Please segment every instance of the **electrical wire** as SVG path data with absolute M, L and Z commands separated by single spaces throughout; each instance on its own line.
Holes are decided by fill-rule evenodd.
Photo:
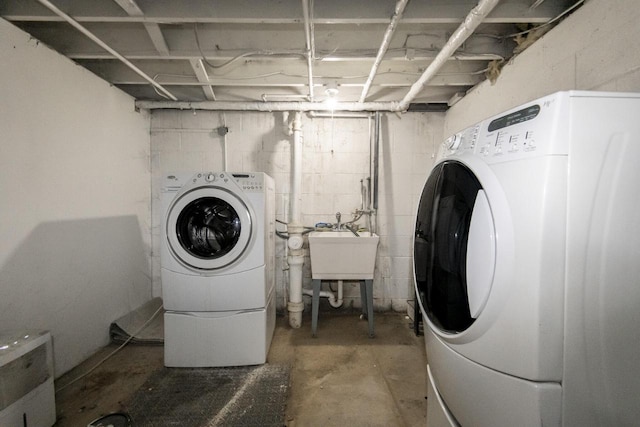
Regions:
M 197 22 L 194 25 L 194 31 L 196 44 L 203 61 L 213 69 L 220 69 L 225 67 L 244 58 L 257 55 L 266 56 L 271 56 L 290 55 L 299 56 L 303 58 L 306 58 L 305 54 L 300 52 L 268 51 L 261 50 L 257 51 L 251 51 L 243 53 L 221 64 L 213 64 L 207 60 L 206 56 L 203 51 L 201 47 L 199 36 Z
M 547 26 L 555 22 L 567 14 L 572 11 L 584 2 L 584 0 L 578 0 L 577 2 L 555 17 L 548 21 L 540 25 L 524 31 L 503 36 L 503 38 L 508 38 L 515 37 L 519 35 L 523 35 L 539 29 L 543 27 Z
M 149 324 L 157 315 L 163 308 L 162 304 L 143 325 L 139 329 L 129 336 L 126 341 L 109 354 L 102 359 L 85 373 L 74 379 L 68 383 L 56 389 L 55 392 L 59 392 L 64 389 L 90 374 L 107 360 L 117 353 L 123 348 L 139 333 L 146 328 Z

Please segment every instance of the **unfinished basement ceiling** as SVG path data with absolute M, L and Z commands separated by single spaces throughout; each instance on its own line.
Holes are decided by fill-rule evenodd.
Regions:
M 348 103 L 384 103 L 401 102 L 478 4 L 477 0 L 266 0 L 3 0 L 0 4 L 0 15 L 36 38 L 139 100 L 162 101 L 174 100 L 193 103 L 201 101 L 236 102 L 324 102 L 333 90 L 336 101 Z M 501 0 L 495 5 L 468 37 L 442 65 L 411 98 L 411 105 L 445 106 L 488 77 L 487 71 L 511 58 L 519 45 L 530 42 L 574 10 L 583 1 L 569 0 Z M 44 3 L 66 14 L 108 46 L 102 48 Z M 157 88 L 114 55 L 114 50 L 161 87 Z M 514 37 L 525 29 L 530 31 Z

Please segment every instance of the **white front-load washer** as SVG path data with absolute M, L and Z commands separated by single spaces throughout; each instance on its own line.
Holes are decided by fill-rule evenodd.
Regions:
M 275 196 L 273 179 L 264 173 L 205 172 L 168 174 L 163 178 L 162 203 L 164 215 L 161 239 L 161 271 L 163 298 L 165 310 L 165 366 L 235 366 L 265 363 L 275 324 Z
M 600 163 L 594 149 L 598 144 L 605 145 L 616 132 L 632 133 L 637 126 L 630 111 L 638 112 L 639 96 L 626 94 L 596 94 L 588 92 L 562 92 L 545 97 L 486 120 L 449 138 L 425 185 L 418 208 L 414 239 L 414 271 L 417 296 L 426 325 L 425 341 L 429 363 L 429 416 L 437 425 L 489 426 L 560 426 L 565 416 L 567 367 L 574 362 L 566 360 L 566 305 L 572 303 L 567 289 L 568 249 L 576 244 L 571 229 L 583 220 L 588 210 L 581 211 L 572 201 L 593 193 L 593 178 L 580 163 L 580 156 L 590 158 L 595 173 Z

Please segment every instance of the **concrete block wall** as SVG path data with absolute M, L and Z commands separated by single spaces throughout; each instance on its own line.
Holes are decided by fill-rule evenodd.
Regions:
M 276 183 L 276 212 L 278 220 L 287 221 L 289 212 L 291 152 L 290 147 L 291 137 L 283 133 L 283 113 L 229 112 L 154 110 L 151 116 L 153 277 L 154 295 L 161 295 L 159 244 L 162 215 L 160 207 L 160 181 L 163 173 L 178 171 L 223 170 L 223 140 L 215 130 L 224 123 L 227 127 L 228 170 L 233 172 L 262 171 L 272 176 Z M 411 241 L 414 213 L 422 186 L 433 163 L 435 150 L 442 138 L 444 113 L 408 113 L 400 116 L 393 114 L 383 115 L 380 154 L 378 233 L 380 237 L 374 284 L 374 298 L 377 309 L 406 310 L 406 298 L 412 298 L 413 290 L 411 255 Z M 335 212 L 341 212 L 343 221 L 349 220 L 353 211 L 361 206 L 360 180 L 369 177 L 370 123 L 368 119 L 338 118 L 312 118 L 303 114 L 303 198 L 301 208 L 304 224 L 310 226 L 320 222 L 335 222 Z M 284 309 L 288 284 L 285 240 L 277 239 L 276 269 L 277 307 Z M 346 304 L 360 305 L 357 283 L 346 282 L 345 287 Z M 304 272 L 304 286 L 310 288 L 311 273 L 307 257 Z
M 49 330 L 52 334 L 56 377 L 60 376 L 108 343 L 110 323 L 151 299 L 149 113 L 134 111 L 134 99 L 55 52 L 4 20 L 0 19 L 0 201 L 0 330 Z
M 558 91 L 567 90 L 640 91 L 640 50 L 637 43 L 640 38 L 640 5 L 637 0 L 590 0 L 565 20 L 505 66 L 495 85 L 487 81 L 478 85 L 448 111 L 445 124 L 445 135 L 450 135 L 485 118 L 539 97 Z

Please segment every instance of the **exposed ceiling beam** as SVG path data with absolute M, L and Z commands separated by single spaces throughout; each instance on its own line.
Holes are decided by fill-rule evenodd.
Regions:
M 153 44 L 156 49 L 161 55 L 165 56 L 169 55 L 169 48 L 163 35 L 161 29 L 159 25 L 154 23 L 145 23 L 144 26 L 148 33 Z
M 306 64 L 300 61 L 287 64 L 272 63 L 266 64 L 250 63 L 226 73 L 215 73 L 205 64 L 196 63 L 203 66 L 200 79 L 196 78 L 192 64 L 189 60 L 164 64 L 141 62 L 137 63 L 148 75 L 154 75 L 154 81 L 180 84 L 205 83 L 214 86 L 226 85 L 231 86 L 255 85 L 264 86 L 283 86 L 308 84 L 306 73 Z M 316 87 L 339 80 L 341 85 L 358 85 L 361 89 L 366 80 L 369 67 L 369 63 L 362 62 L 358 63 L 321 63 L 316 67 L 315 82 Z M 475 84 L 478 76 L 482 77 L 486 66 L 485 61 L 448 61 L 438 72 L 434 84 Z M 387 63 L 383 71 L 378 72 L 374 86 L 398 84 L 402 85 L 411 84 L 422 74 L 428 63 L 408 62 Z M 117 61 L 81 61 L 80 64 L 108 81 L 138 83 L 141 79 L 136 74 Z
M 257 79 L 249 81 L 245 80 L 241 82 L 221 79 L 211 79 L 207 81 L 201 81 L 194 79 L 158 78 L 157 81 L 163 85 L 168 86 L 203 86 L 203 88 L 214 86 L 219 87 L 225 86 L 228 87 L 304 87 L 309 85 L 303 78 L 293 79 L 289 78 L 276 81 L 266 81 Z M 481 82 L 485 77 L 481 75 L 443 75 L 434 77 L 430 82 L 430 86 L 472 86 Z M 419 75 L 415 75 L 402 81 L 387 79 L 383 82 L 370 86 L 371 87 L 382 87 L 409 88 Z M 122 79 L 111 77 L 111 83 L 118 85 L 127 85 L 144 84 L 144 80 L 138 79 L 126 78 L 124 75 Z M 360 82 L 348 83 L 340 82 L 340 88 L 355 87 L 360 89 L 364 87 L 364 83 Z M 320 88 L 324 85 L 321 83 L 316 83 L 315 87 Z M 211 97 L 207 96 L 207 99 L 215 100 L 215 97 Z
M 326 88 L 335 85 L 341 88 L 337 100 L 344 103 L 337 110 L 405 111 L 415 103 L 447 103 L 485 79 L 485 73 L 498 61 L 512 58 L 520 40 L 514 40 L 514 35 L 542 27 L 547 28 L 587 0 L 318 0 L 189 0 L 185 3 L 169 0 L 0 0 L 0 18 L 18 17 L 13 23 L 38 40 L 134 97 L 143 100 L 181 99 L 156 108 L 181 108 L 188 102 L 191 108 L 275 110 L 286 107 L 272 102 L 287 100 L 287 110 L 323 109 L 319 102 L 328 99 Z
M 189 61 L 193 69 L 197 79 L 199 83 L 201 83 L 206 99 L 212 101 L 216 100 L 215 94 L 211 85 L 210 79 L 207 72 L 201 59 L 193 59 Z
M 160 54 L 165 56 L 169 54 L 169 49 L 158 23 L 153 23 L 144 21 L 144 26 L 155 48 Z M 144 17 L 144 13 L 134 0 L 113 0 L 131 16 Z
M 137 108 L 153 109 L 211 110 L 216 111 L 262 111 L 266 112 L 279 111 L 400 111 L 400 106 L 398 102 L 369 102 L 363 103 L 355 102 L 337 103 L 332 105 L 322 102 L 259 102 L 245 102 L 223 101 L 182 102 L 152 101 L 135 101 Z
M 438 52 L 434 50 L 429 54 L 417 52 L 413 49 L 404 49 L 401 51 L 387 52 L 384 58 L 384 62 L 417 62 L 434 60 Z M 203 58 L 198 52 L 173 52 L 166 56 L 161 56 L 156 53 L 127 53 L 126 56 L 131 60 L 183 60 L 187 61 Z M 318 63 L 364 62 L 366 63 L 374 61 L 373 51 L 361 51 L 356 54 L 328 56 L 316 62 Z M 505 59 L 497 52 L 481 52 L 473 53 L 455 53 L 449 60 L 470 61 L 484 61 Z M 102 52 L 70 52 L 65 55 L 74 60 L 114 60 L 113 56 Z M 218 61 L 223 62 L 228 61 L 241 55 L 240 51 L 234 51 L 216 55 L 206 54 L 205 58 L 209 61 Z M 283 61 L 300 62 L 299 53 L 290 57 L 278 56 L 277 61 Z M 268 61 L 274 57 L 257 55 L 251 58 Z M 413 51 L 411 56 L 406 55 L 407 50 Z
M 163 96 L 167 97 L 172 100 L 176 101 L 178 99 L 162 86 L 156 82 L 150 77 L 136 66 L 87 29 L 57 7 L 47 0 L 36 0 L 51 11 L 64 19 L 75 28 L 94 42 L 124 63 L 128 67 L 144 79 L 153 86 L 164 94 Z
M 250 102 L 269 101 L 307 101 L 306 85 L 296 88 L 284 88 L 280 87 L 268 88 L 234 87 L 216 86 L 216 92 L 217 102 L 236 101 Z M 430 86 L 428 91 L 422 93 L 412 103 L 446 103 L 456 92 L 467 91 L 469 87 L 445 86 Z M 398 88 L 372 87 L 368 102 L 397 102 L 408 88 Z M 170 88 L 186 102 L 205 102 L 201 88 L 194 86 L 174 86 Z M 154 92 L 150 90 L 148 85 L 117 86 L 139 100 L 159 100 Z M 338 102 L 356 102 L 361 89 L 355 88 L 341 87 Z M 318 103 L 326 100 L 318 97 Z
M 135 0 L 112 0 L 114 1 L 131 16 L 144 16 L 143 12 L 137 4 Z
M 106 7 L 99 2 L 92 2 L 83 14 L 73 16 L 79 22 L 141 22 L 161 24 L 199 23 L 224 24 L 299 24 L 303 22 L 301 10 L 298 5 L 292 6 L 291 2 L 265 2 L 261 0 L 250 1 L 218 0 L 214 8 L 210 1 L 190 1 L 187 8 L 184 2 L 166 1 L 147 2 L 144 16 L 120 16 L 113 10 Z M 314 21 L 315 25 L 330 24 L 379 24 L 388 25 L 390 13 L 388 0 L 349 0 L 324 0 L 315 4 Z M 403 22 L 414 24 L 460 24 L 468 12 L 477 2 L 473 0 L 461 1 L 434 0 L 434 1 L 414 1 L 408 5 Z M 499 5 L 485 23 L 543 23 L 558 15 L 564 7 L 556 2 L 545 2 L 532 9 L 532 0 L 513 0 Z M 0 15 L 10 21 L 61 21 L 62 19 L 51 14 L 31 2 L 15 4 L 0 5 Z M 123 9 L 127 10 L 133 6 L 124 5 Z M 125 4 L 129 0 L 116 0 Z

